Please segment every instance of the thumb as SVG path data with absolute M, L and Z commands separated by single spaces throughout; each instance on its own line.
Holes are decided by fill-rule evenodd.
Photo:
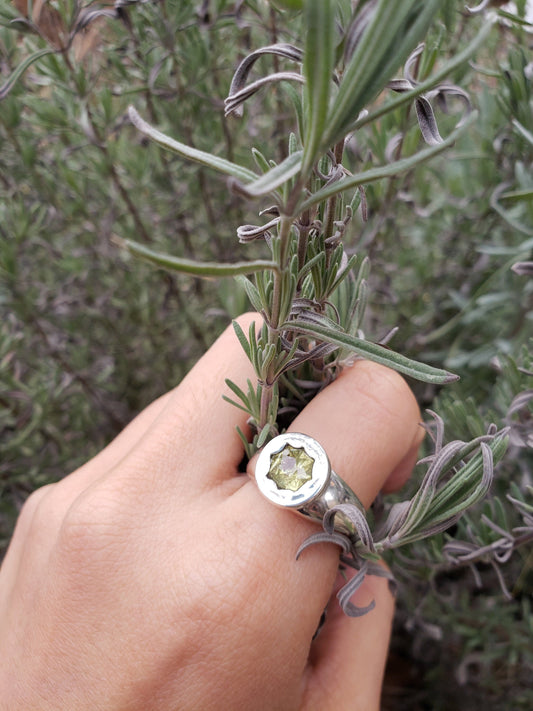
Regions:
M 374 600 L 376 607 L 362 617 L 354 618 L 347 617 L 338 604 L 331 605 L 324 625 L 310 652 L 303 709 L 307 711 L 328 711 L 332 710 L 369 711 L 379 711 L 382 683 L 388 652 L 394 609 L 394 600 L 389 590 L 388 583 L 384 578 L 367 575 L 363 583 L 351 600 L 358 606 L 364 607 Z

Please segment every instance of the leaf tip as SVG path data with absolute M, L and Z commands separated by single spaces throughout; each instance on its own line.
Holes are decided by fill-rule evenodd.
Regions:
M 145 132 L 145 128 L 147 125 L 133 105 L 129 105 L 127 111 L 128 117 L 130 121 L 136 128 L 142 132 Z
M 128 245 L 127 240 L 115 234 L 112 234 L 110 238 L 110 242 L 114 245 L 120 248 L 124 249 L 128 247 Z
M 460 376 L 456 374 L 446 371 L 445 372 L 445 376 L 443 382 L 444 384 L 448 384 L 459 381 L 460 380 Z
M 129 105 L 127 111 L 128 116 L 132 122 L 133 123 L 138 117 L 139 119 L 139 115 L 137 111 L 134 107 L 133 105 Z

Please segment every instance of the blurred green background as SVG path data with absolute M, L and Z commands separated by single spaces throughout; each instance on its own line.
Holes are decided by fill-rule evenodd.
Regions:
M 46 4 L 18 0 L 0 7 L 0 178 L 0 546 L 6 547 L 18 511 L 31 490 L 64 476 L 103 447 L 144 405 L 176 384 L 231 319 L 248 308 L 245 296 L 233 282 L 211 282 L 173 275 L 132 259 L 117 247 L 113 237 L 127 237 L 173 254 L 201 259 L 235 261 L 262 255 L 261 244 L 239 245 L 236 227 L 255 221 L 261 205 L 248 205 L 232 194 L 224 180 L 199 166 L 187 164 L 140 137 L 125 117 L 129 103 L 158 128 L 192 145 L 252 166 L 251 146 L 278 160 L 287 152 L 287 135 L 296 122 L 283 87 L 257 94 L 246 106 L 244 119 L 224 118 L 223 105 L 236 64 L 248 51 L 279 41 L 301 44 L 299 14 L 279 12 L 262 0 L 162 1 L 80 5 L 72 0 Z M 395 350 L 460 373 L 462 381 L 441 391 L 430 385 L 414 385 L 421 406 L 436 409 L 446 421 L 448 438 L 468 439 L 485 431 L 487 423 L 512 424 L 518 434 L 499 470 L 494 495 L 484 509 L 508 528 L 522 523 L 505 494 L 532 498 L 533 414 L 530 402 L 511 416 L 508 409 L 516 395 L 532 388 L 533 278 L 512 271 L 512 264 L 533 260 L 533 28 L 526 20 L 527 2 L 503 5 L 487 45 L 449 80 L 465 88 L 480 113 L 477 122 L 451 151 L 409 174 L 367 187 L 367 217 L 355 219 L 345 244 L 349 251 L 368 255 L 372 261 L 370 304 L 365 332 L 375 341 L 396 325 Z M 532 596 L 532 547 L 522 547 L 501 569 L 512 599 L 504 600 L 495 567 L 481 564 L 478 581 L 469 569 L 451 571 L 442 564 L 441 538 L 395 559 L 402 586 L 383 707 L 394 709 L 529 709 L 533 706 Z M 400 111 L 354 137 L 346 153 L 358 170 L 385 162 L 399 144 L 407 151 L 421 140 L 412 112 Z M 469 14 L 460 1 L 448 0 L 427 41 L 427 70 L 466 46 L 485 17 Z M 443 135 L 457 122 L 462 105 L 435 106 Z M 34 52 L 66 48 L 32 62 L 12 88 L 9 78 Z M 281 60 L 263 59 L 257 66 L 271 72 Z

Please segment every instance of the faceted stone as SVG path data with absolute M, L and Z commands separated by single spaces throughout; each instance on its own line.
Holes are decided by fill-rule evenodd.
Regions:
M 304 448 L 296 448 L 287 444 L 281 451 L 271 456 L 271 462 L 269 472 L 267 477 L 274 481 L 278 489 L 289 490 L 294 492 L 299 490 L 307 481 L 311 480 L 314 459 L 307 454 Z

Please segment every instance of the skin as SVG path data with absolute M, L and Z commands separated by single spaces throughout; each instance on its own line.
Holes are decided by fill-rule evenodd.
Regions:
M 319 637 L 312 642 L 322 612 L 337 585 L 338 547 L 326 543 L 311 547 L 296 561 L 295 550 L 318 525 L 273 506 L 260 495 L 254 481 L 237 471 L 244 452 L 234 426 L 246 429 L 246 415 L 222 400 L 227 376 L 243 387 L 252 370 L 231 329 L 226 331 L 177 388 L 150 405 L 100 454 L 60 482 L 35 491 L 24 506 L 0 574 L 0 709 L 141 711 L 280 710 L 378 709 L 394 604 L 384 580 L 368 577 L 353 601 L 362 605 L 375 598 L 376 608 L 364 618 L 346 619 L 334 599 Z M 415 460 L 422 433 L 417 403 L 402 378 L 386 368 L 360 360 L 314 399 L 297 418 L 291 429 L 312 435 L 323 444 L 334 466 L 368 507 L 381 488 L 397 488 L 406 480 Z M 257 314 L 239 318 L 244 330 Z

